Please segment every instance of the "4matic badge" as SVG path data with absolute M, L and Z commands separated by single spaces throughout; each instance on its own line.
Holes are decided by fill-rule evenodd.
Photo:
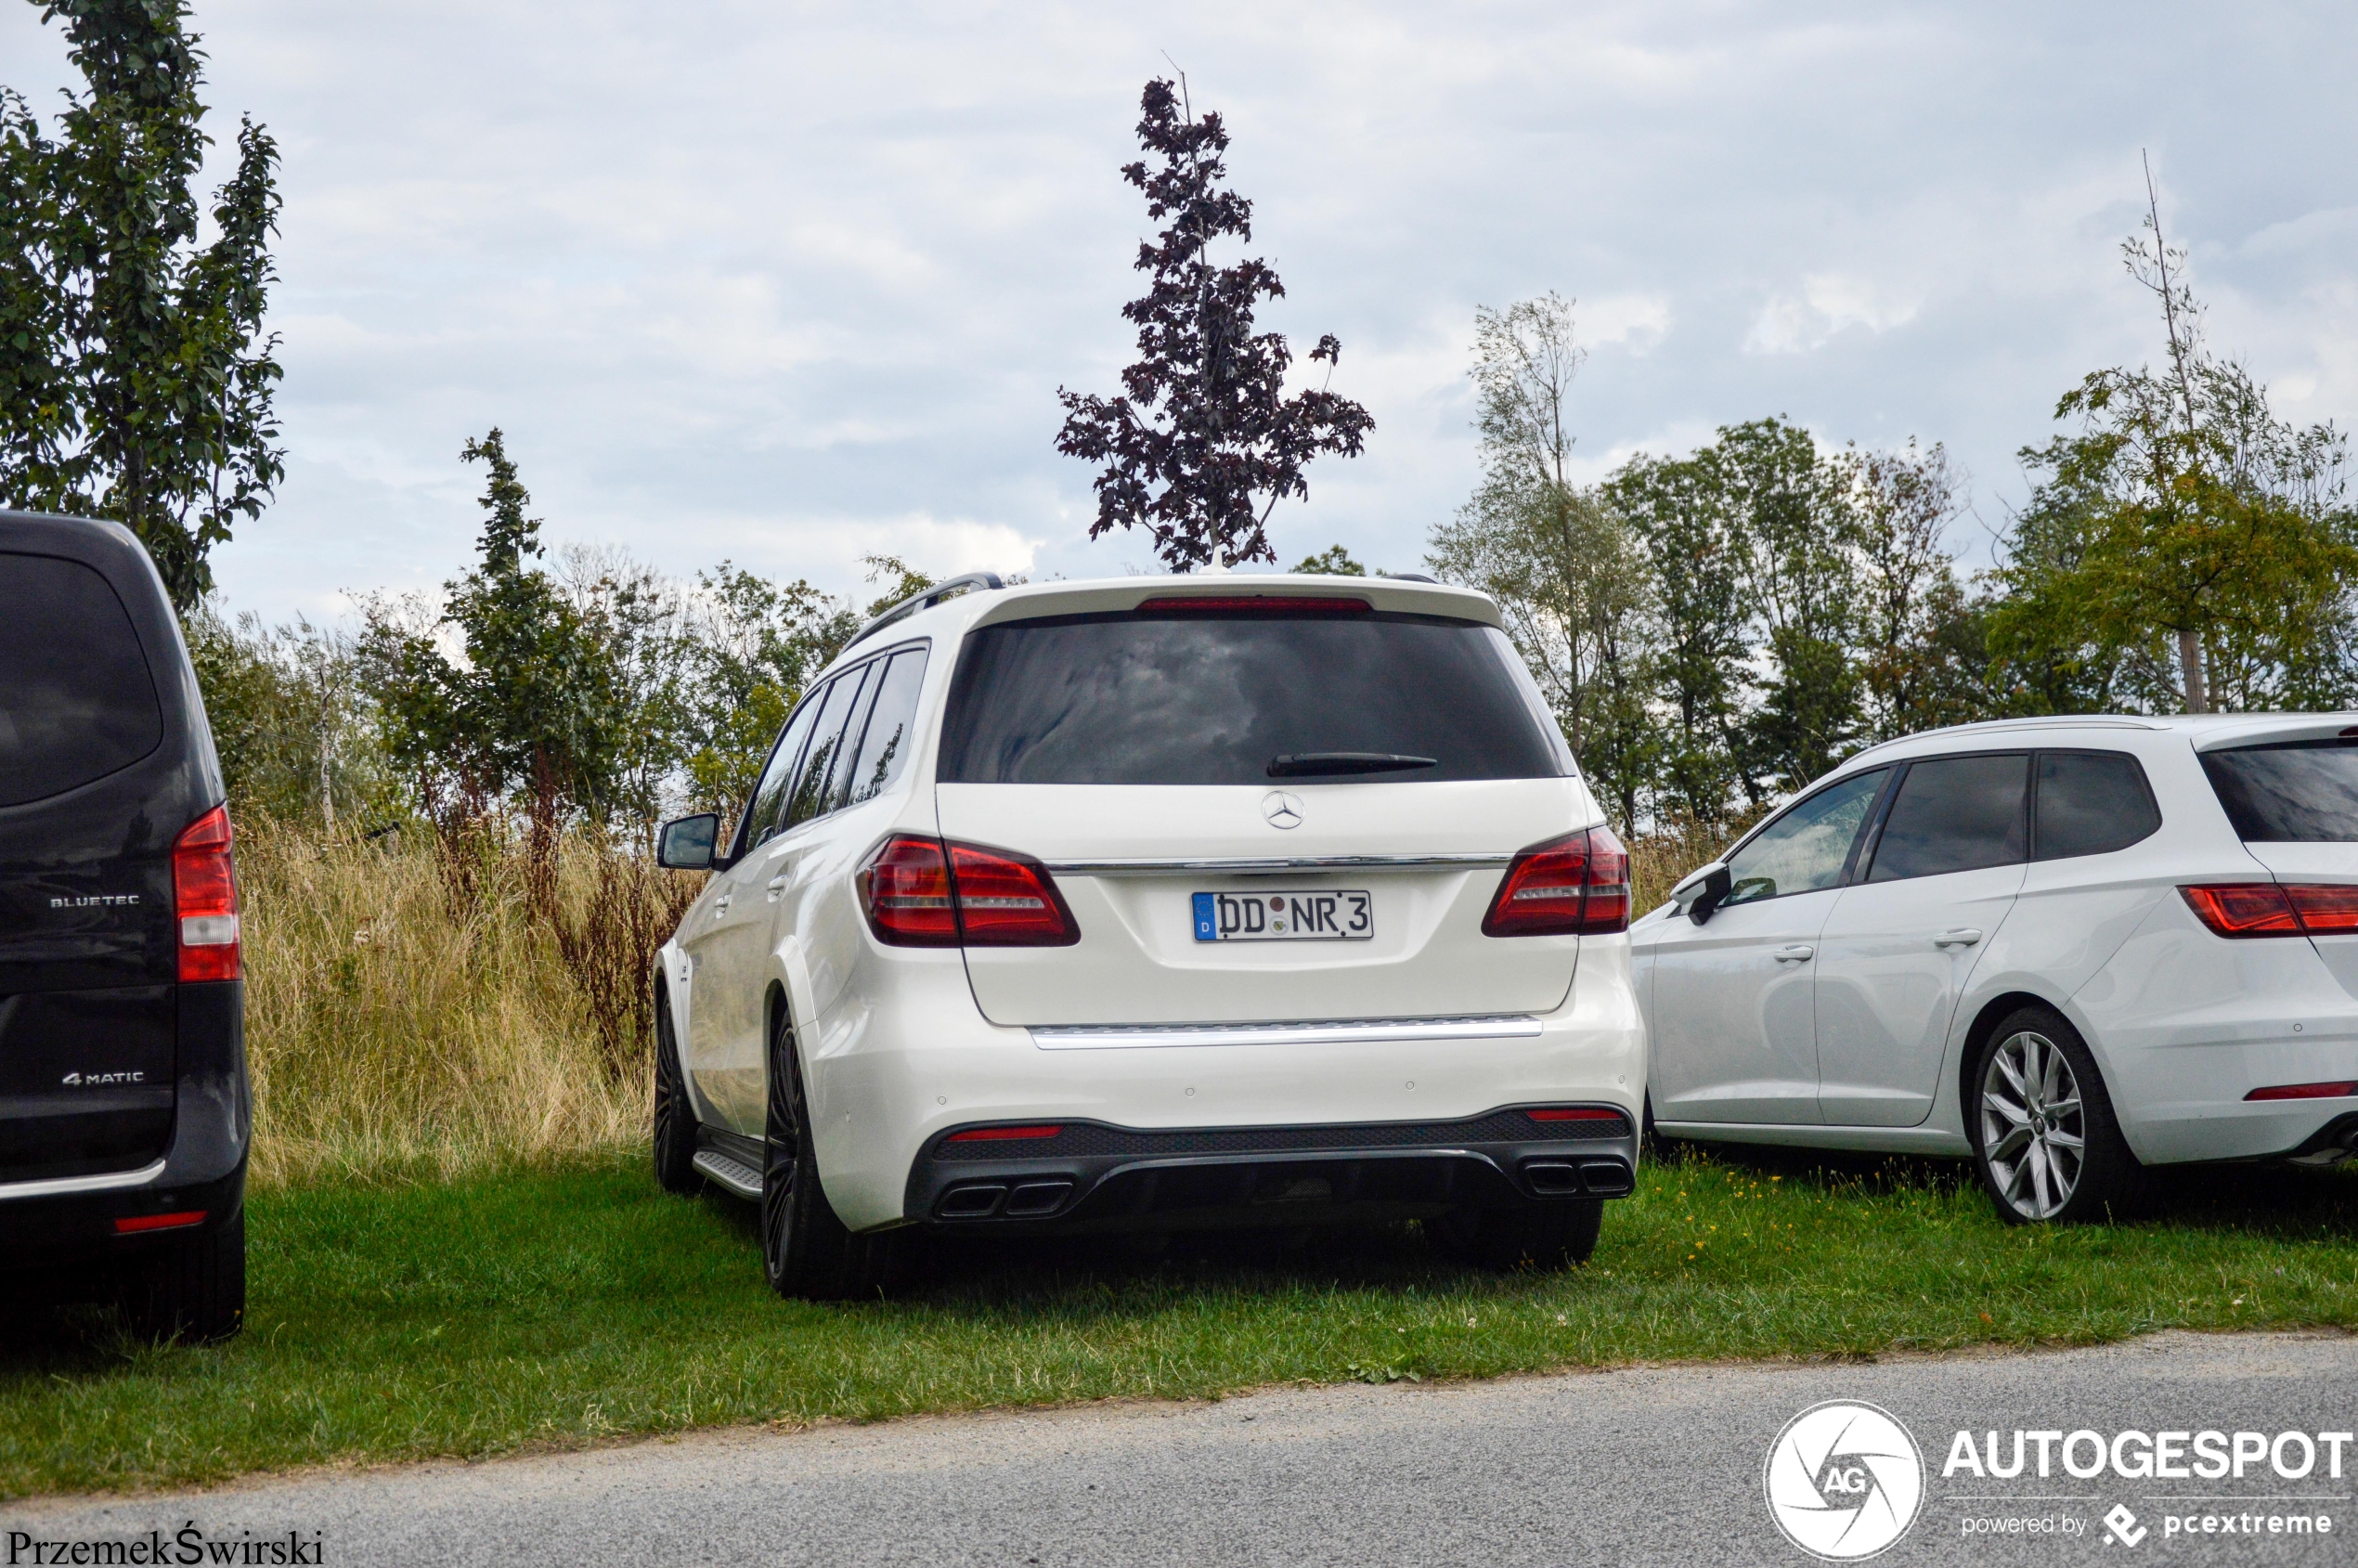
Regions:
M 145 1072 L 137 1070 L 120 1070 L 110 1072 L 91 1072 L 69 1071 L 60 1082 L 67 1087 L 86 1087 L 139 1083 L 144 1082 Z
M 1921 1453 L 1910 1433 L 1893 1416 L 1876 1406 L 1858 1402 L 1829 1401 L 1807 1409 L 1787 1424 L 1771 1445 L 1764 1466 L 1764 1487 L 1769 1510 L 1780 1529 L 1796 1547 L 1826 1561 L 1849 1562 L 1874 1556 L 1898 1540 L 1914 1522 L 1924 1497 L 1924 1472 Z

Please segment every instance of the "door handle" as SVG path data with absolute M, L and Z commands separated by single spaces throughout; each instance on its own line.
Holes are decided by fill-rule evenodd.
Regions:
M 1955 928 L 1942 933 L 1933 938 L 1933 946 L 1945 949 L 1953 946 L 1967 947 L 1976 944 L 1982 940 L 1983 932 L 1975 928 Z
M 769 901 L 777 901 L 786 888 L 789 879 L 786 874 L 781 874 L 765 884 Z
M 1797 963 L 1809 961 L 1814 955 L 1814 948 L 1808 945 L 1795 944 L 1779 950 L 1772 955 L 1779 963 Z
M 724 894 L 716 900 L 713 908 L 713 915 L 717 919 L 726 915 L 733 895 Z

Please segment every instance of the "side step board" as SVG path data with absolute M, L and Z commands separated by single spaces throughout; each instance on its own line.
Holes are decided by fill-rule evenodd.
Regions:
M 758 1201 L 761 1195 L 762 1177 L 758 1169 L 717 1149 L 706 1148 L 696 1152 L 692 1162 L 694 1168 L 719 1186 L 740 1198 Z

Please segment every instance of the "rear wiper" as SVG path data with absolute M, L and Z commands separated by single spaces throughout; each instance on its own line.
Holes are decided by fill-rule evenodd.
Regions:
M 1343 751 L 1281 754 L 1271 760 L 1265 771 L 1271 778 L 1327 774 L 1354 774 L 1431 768 L 1436 765 L 1435 758 L 1394 754 Z

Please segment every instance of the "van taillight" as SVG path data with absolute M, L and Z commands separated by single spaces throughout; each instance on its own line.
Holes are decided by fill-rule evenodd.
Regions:
M 1026 857 L 916 836 L 895 835 L 879 847 L 855 877 L 864 913 L 877 940 L 894 946 L 1061 946 L 1078 942 L 1078 928 L 1045 867 Z
M 2220 936 L 2233 939 L 2358 934 L 2358 885 L 2281 884 L 2269 882 L 2181 886 L 2182 896 L 2205 925 Z
M 1626 930 L 1629 922 L 1630 898 L 1628 852 L 1608 827 L 1600 825 L 1527 849 L 1514 857 L 1481 927 L 1486 936 L 1508 937 L 1556 934 L 1609 934 Z
M 241 974 L 240 922 L 232 851 L 233 831 L 225 807 L 215 807 L 184 830 L 173 845 L 172 862 L 176 922 L 177 972 L 180 981 L 238 980 Z

